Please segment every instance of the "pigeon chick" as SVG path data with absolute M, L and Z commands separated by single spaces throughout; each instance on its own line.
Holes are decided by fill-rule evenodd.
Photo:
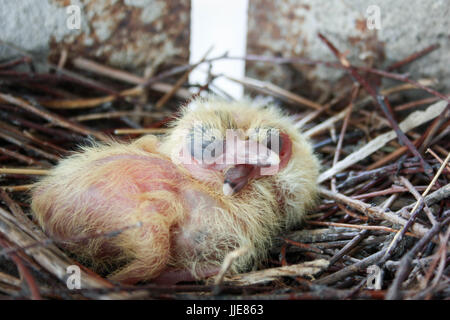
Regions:
M 89 261 L 97 271 L 108 272 L 110 279 L 127 283 L 156 279 L 172 282 L 197 279 L 215 274 L 228 253 L 239 248 L 248 247 L 247 253 L 236 260 L 230 270 L 233 274 L 259 265 L 265 259 L 273 238 L 283 230 L 297 225 L 315 201 L 319 164 L 310 144 L 296 129 L 292 120 L 273 105 L 256 105 L 249 100 L 228 102 L 212 97 L 196 99 L 183 107 L 177 120 L 172 123 L 167 135 L 160 139 L 150 134 L 130 143 L 111 142 L 87 147 L 63 160 L 44 178 L 35 185 L 32 191 L 32 209 L 38 222 L 49 236 L 63 240 L 64 248 Z M 99 237 L 94 234 L 111 232 L 124 229 L 114 237 Z

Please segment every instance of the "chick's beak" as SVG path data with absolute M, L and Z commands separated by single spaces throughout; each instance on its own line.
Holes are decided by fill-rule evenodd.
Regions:
M 235 144 L 231 145 L 227 142 L 225 152 L 225 163 L 232 166 L 225 172 L 223 188 L 223 193 L 228 196 L 232 195 L 241 190 L 250 180 L 262 176 L 261 172 L 261 168 L 270 167 L 275 169 L 271 171 L 275 173 L 280 163 L 280 158 L 278 154 L 257 141 L 251 140 L 244 140 L 238 139 Z

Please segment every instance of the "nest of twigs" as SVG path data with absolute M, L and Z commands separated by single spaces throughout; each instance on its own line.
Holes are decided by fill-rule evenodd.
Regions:
M 144 284 L 129 287 L 110 282 L 81 265 L 59 247 L 57 239 L 49 239 L 32 220 L 28 190 L 35 180 L 87 139 L 105 140 L 109 135 L 123 141 L 148 133 L 156 134 L 165 133 L 164 125 L 173 117 L 179 105 L 193 96 L 186 81 L 189 72 L 199 64 L 181 66 L 161 71 L 155 76 L 144 78 L 81 58 L 67 59 L 65 53 L 57 65 L 48 64 L 49 73 L 35 73 L 33 56 L 18 51 L 17 58 L 0 64 L 0 298 L 89 299 L 107 298 L 198 299 L 229 298 L 280 299 L 446 299 L 450 298 L 448 245 L 450 236 L 449 183 L 449 96 L 436 91 L 429 79 L 413 79 L 399 73 L 401 67 L 439 47 L 433 46 L 398 61 L 386 69 L 353 66 L 323 35 L 321 39 L 337 57 L 336 62 L 260 57 L 266 63 L 322 64 L 347 71 L 338 83 L 326 83 L 307 96 L 254 79 L 238 79 L 251 93 L 272 97 L 292 114 L 298 116 L 298 128 L 312 140 L 324 167 L 319 178 L 321 199 L 316 209 L 309 213 L 302 229 L 289 231 L 278 238 L 264 269 L 233 277 L 222 276 L 217 282 L 203 281 L 167 286 Z M 81 267 L 82 289 L 69 289 L 67 268 L 70 264 Z M 196 92 L 211 92 L 225 96 L 209 83 L 204 86 L 193 86 Z M 414 91 L 416 99 L 408 98 L 407 92 Z M 256 56 L 242 58 L 257 61 Z M 219 75 L 210 74 L 211 81 Z M 226 55 L 214 59 L 227 59 Z M 212 62 L 204 58 L 201 63 Z

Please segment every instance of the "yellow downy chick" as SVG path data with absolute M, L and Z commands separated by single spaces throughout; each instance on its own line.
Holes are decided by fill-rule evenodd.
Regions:
M 64 239 L 88 236 L 95 233 L 113 231 L 141 222 L 141 227 L 127 229 L 115 237 L 96 237 L 83 241 L 65 241 L 65 248 L 93 263 L 95 270 L 111 272 L 110 279 L 130 283 L 158 278 L 173 282 L 200 278 L 216 273 L 226 254 L 238 248 L 249 247 L 249 251 L 234 262 L 230 272 L 236 273 L 258 265 L 265 259 L 273 238 L 283 230 L 299 223 L 307 210 L 314 204 L 319 166 L 311 146 L 294 126 L 292 120 L 274 106 L 258 106 L 247 100 L 229 103 L 215 98 L 198 98 L 182 109 L 180 117 L 172 123 L 167 135 L 160 140 L 154 136 L 148 135 L 128 144 L 115 142 L 87 147 L 60 162 L 49 175 L 36 184 L 32 193 L 32 209 L 38 222 L 49 236 Z M 125 265 L 117 270 L 111 270 L 116 265 Z

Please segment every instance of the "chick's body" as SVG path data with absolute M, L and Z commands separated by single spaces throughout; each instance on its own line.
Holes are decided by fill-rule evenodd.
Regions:
M 169 134 L 160 141 L 155 136 L 146 136 L 128 144 L 113 142 L 109 144 L 92 146 L 63 160 L 54 168 L 49 176 L 38 182 L 33 190 L 32 208 L 39 223 L 50 236 L 66 240 L 64 246 L 72 252 L 88 259 L 100 270 L 109 271 L 118 264 L 124 265 L 110 275 L 113 280 L 130 282 L 153 279 L 168 270 L 186 270 L 196 278 L 206 275 L 220 266 L 226 254 L 238 248 L 248 247 L 249 251 L 233 264 L 231 272 L 239 272 L 263 261 L 272 238 L 283 229 L 291 227 L 300 221 L 304 213 L 314 202 L 318 164 L 309 144 L 295 129 L 290 119 L 282 115 L 278 109 L 252 106 L 248 101 L 231 103 L 210 99 L 198 99 L 184 109 L 180 118 L 174 122 Z M 287 137 L 279 155 L 280 166 L 273 175 L 259 175 L 259 162 L 235 165 L 213 161 L 205 165 L 195 160 L 189 163 L 183 162 L 180 155 L 193 135 L 194 129 L 200 122 L 203 131 L 212 128 L 215 141 L 223 140 L 226 129 L 240 129 L 242 141 L 263 141 L 254 128 L 277 128 Z M 139 223 L 140 227 L 126 229 L 115 237 L 95 237 L 79 242 L 71 239 L 122 229 Z M 224 195 L 227 176 L 236 192 L 231 195 Z M 232 153 L 228 140 L 223 155 Z M 290 151 L 284 156 L 287 144 Z

